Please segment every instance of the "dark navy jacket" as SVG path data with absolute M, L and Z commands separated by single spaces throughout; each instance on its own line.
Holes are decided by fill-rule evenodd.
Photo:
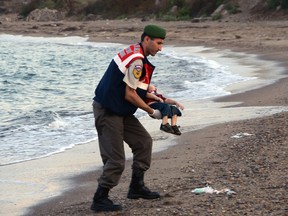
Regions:
M 131 63 L 137 59 L 142 59 L 143 63 L 142 75 L 139 79 L 139 84 L 136 90 L 137 94 L 144 100 L 146 97 L 147 90 L 150 83 L 152 74 L 155 68 L 148 60 L 144 55 L 143 49 L 141 44 L 134 44 L 125 49 L 120 52 L 113 58 L 108 67 L 106 71 L 100 81 L 95 91 L 95 96 L 93 100 L 101 104 L 107 110 L 118 115 L 125 116 L 131 115 L 135 113 L 138 108 L 132 104 L 125 99 L 125 92 L 126 84 L 123 80 L 125 74 L 128 70 L 127 69 Z

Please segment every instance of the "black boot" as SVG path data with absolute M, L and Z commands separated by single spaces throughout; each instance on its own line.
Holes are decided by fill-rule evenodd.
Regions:
M 136 199 L 140 198 L 147 199 L 155 199 L 160 198 L 160 194 L 157 192 L 151 192 L 144 184 L 144 171 L 135 170 L 135 168 L 132 173 L 132 179 L 129 187 L 129 191 L 127 197 L 127 198 L 132 199 Z
M 109 211 L 115 211 L 122 210 L 122 209 L 121 205 L 117 204 L 115 204 L 108 198 L 109 188 L 104 188 L 100 186 L 99 185 L 96 192 L 94 195 L 93 202 L 90 209 L 96 212 Z

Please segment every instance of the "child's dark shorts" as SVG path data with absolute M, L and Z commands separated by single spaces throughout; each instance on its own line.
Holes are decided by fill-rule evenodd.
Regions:
M 175 115 L 180 116 L 182 116 L 182 114 L 180 110 L 175 106 L 160 102 L 155 102 L 157 103 L 153 103 L 149 105 L 152 108 L 160 111 L 163 119 L 164 116 L 168 116 L 168 118 L 170 118 Z

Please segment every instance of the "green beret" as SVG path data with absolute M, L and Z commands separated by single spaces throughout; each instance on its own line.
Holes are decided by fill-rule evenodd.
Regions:
M 165 39 L 166 34 L 166 30 L 156 25 L 146 25 L 144 29 L 144 33 L 153 38 L 158 38 Z

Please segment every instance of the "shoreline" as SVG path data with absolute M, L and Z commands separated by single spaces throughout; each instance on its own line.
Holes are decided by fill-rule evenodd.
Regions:
M 86 175 L 93 176 L 93 181 L 89 180 L 88 183 L 96 185 L 96 181 L 95 174 L 99 175 L 102 163 L 96 150 L 98 147 L 97 140 L 86 144 L 78 145 L 71 149 L 48 157 L 38 159 L 9 165 L 1 167 L 2 176 L 7 181 L 0 184 L 3 189 L 13 187 L 13 190 L 5 190 L 2 194 L 6 197 L 6 201 L 10 201 L 13 206 L 13 213 L 21 212 L 25 209 L 34 211 L 33 216 L 37 212 L 47 208 L 48 203 L 53 203 L 51 208 L 56 205 L 55 201 L 71 196 L 66 194 L 74 193 L 73 185 L 84 184 L 84 188 L 87 183 L 82 181 L 75 184 L 76 179 L 86 179 Z M 232 106 L 236 103 L 219 103 L 215 104 L 214 102 L 201 100 L 202 101 L 191 101 L 189 106 L 193 106 L 193 109 L 189 110 L 193 114 L 185 114 L 185 121 L 179 120 L 182 129 L 183 135 L 187 133 L 193 133 L 204 130 L 209 127 L 228 122 L 257 118 L 280 112 L 277 108 L 261 107 L 244 109 L 240 107 L 237 112 L 234 108 L 226 110 L 226 115 L 223 119 L 222 111 L 223 107 Z M 146 117 L 142 122 L 146 128 L 151 129 L 151 123 L 154 129 L 150 132 L 154 141 L 153 155 L 160 155 L 164 152 L 177 148 L 179 140 L 181 138 L 158 131 L 158 123 L 154 125 L 155 120 Z M 129 176 L 129 169 L 131 161 L 131 154 L 126 150 L 127 163 L 126 168 L 127 176 Z M 9 214 L 11 205 L 5 206 L 2 206 L 2 212 Z M 15 199 L 15 192 L 23 194 Z M 240 117 L 235 116 L 235 112 L 241 113 Z M 17 174 L 9 172 L 12 170 L 17 170 Z M 190 124 L 191 121 L 197 122 L 199 124 Z M 196 119 L 193 115 L 197 115 Z M 204 122 L 203 117 L 206 119 Z
M 224 50 L 209 47 L 191 46 L 187 45 L 183 47 L 173 46 L 168 45 L 170 49 L 174 47 L 175 48 L 182 49 L 182 51 L 201 58 L 205 58 L 210 61 L 211 60 L 216 62 L 223 66 L 231 68 L 228 71 L 243 77 L 255 77 L 256 79 L 231 84 L 225 88 L 233 95 L 237 94 L 245 94 L 247 88 L 249 92 L 263 87 L 272 84 L 288 77 L 288 73 L 284 75 L 284 68 L 280 66 L 280 63 L 275 61 L 265 61 L 260 59 L 258 55 L 246 54 L 247 53 L 234 52 L 226 49 Z M 22 161 L 12 162 L 12 163 L 0 165 L 1 166 L 11 165 L 16 163 L 20 163 L 32 160 L 36 160 L 51 156 L 51 155 L 63 153 L 71 148 L 69 146 L 65 151 L 61 151 L 37 158 L 29 159 Z M 219 102 L 234 102 L 228 99 L 230 95 L 224 96 L 219 96 L 212 98 L 212 101 Z M 242 106 L 237 104 L 232 106 Z M 117 43 L 120 46 L 125 45 Z M 269 73 L 269 71 L 273 71 L 273 73 Z M 267 84 L 267 81 L 272 83 Z M 58 37 L 52 37 L 55 39 Z M 82 145 L 81 143 L 76 145 Z M 243 73 L 244 69 L 246 71 Z M 86 142 L 82 144 L 89 143 Z
M 162 188 L 160 189 L 164 194 L 164 200 L 169 201 L 168 197 L 165 198 L 165 194 L 167 194 L 168 187 L 165 192 L 165 188 L 162 184 L 158 184 L 161 182 L 158 176 L 160 171 L 160 176 L 165 176 L 161 170 L 173 170 L 173 173 L 170 173 L 170 176 L 166 174 L 166 178 L 165 182 L 169 185 L 169 178 L 177 180 L 174 175 L 181 175 L 185 176 L 187 175 L 180 172 L 176 170 L 177 166 L 171 164 L 175 158 L 171 155 L 175 154 L 179 154 L 183 148 L 190 151 L 194 148 L 198 153 L 198 155 L 192 152 L 194 158 L 199 156 L 198 162 L 196 159 L 196 162 L 200 163 L 204 156 L 209 156 L 209 152 L 205 147 L 205 151 L 207 155 L 201 156 L 202 152 L 198 152 L 202 147 L 194 143 L 188 141 L 198 136 L 204 135 L 206 130 L 220 130 L 220 135 L 224 133 L 215 125 L 207 128 L 195 131 L 184 133 L 181 137 L 176 139 L 177 146 L 172 146 L 165 150 L 160 153 L 153 153 L 153 157 L 160 165 L 153 163 L 150 170 L 147 175 L 149 185 L 155 188 Z M 72 209 L 77 206 L 79 212 L 84 213 L 88 215 L 92 213 L 89 210 L 89 205 L 96 186 L 97 185 L 96 176 L 99 175 L 99 172 L 95 173 L 93 170 L 91 174 L 91 172 L 78 176 L 73 184 L 74 185 L 83 184 L 78 191 L 69 191 L 58 197 L 54 198 L 43 205 L 40 205 L 32 207 L 32 211 L 38 212 L 39 215 L 51 212 L 51 208 L 52 206 L 55 213 L 62 213 L 64 216 L 66 211 L 68 208 L 70 212 L 77 212 L 77 209 Z M 235 109 L 235 107 L 231 108 L 231 113 L 239 112 L 243 111 L 243 105 L 238 103 L 241 101 L 244 101 L 245 106 L 287 106 L 287 100 L 285 94 L 285 82 L 287 85 L 287 77 L 270 85 L 256 89 L 246 92 L 215 99 L 217 103 L 221 101 L 225 103 L 219 107 L 239 106 L 239 110 Z M 119 187 L 117 186 L 111 196 L 119 200 L 127 206 L 126 211 L 136 209 L 139 211 L 139 207 L 135 207 L 135 202 L 124 200 L 126 194 L 122 194 L 127 190 L 127 185 L 129 181 L 130 176 L 129 169 L 130 161 L 127 161 L 126 170 L 122 177 Z M 233 122 L 238 120 L 231 120 L 227 122 L 229 123 L 222 122 L 221 125 L 234 125 L 234 127 L 237 127 L 237 123 Z M 222 139 L 221 136 L 217 137 L 214 137 L 216 141 L 211 141 L 214 145 L 218 141 Z M 158 211 L 151 206 L 149 212 L 153 214 Z M 251 119 L 254 120 L 260 118 L 265 118 L 261 115 L 257 116 Z M 279 92 L 279 93 L 275 99 L 275 87 Z M 85 193 L 79 197 L 80 193 L 83 188 Z M 139 203 L 144 203 L 147 208 L 148 202 L 142 201 Z M 256 102 L 253 94 L 257 94 L 257 100 Z M 189 159 L 185 157 L 188 161 L 183 164 L 191 163 Z M 214 146 L 211 148 L 216 152 L 216 147 Z M 164 159 L 166 160 L 166 164 L 160 161 Z M 169 164 L 167 168 L 167 160 L 171 162 Z M 185 187 L 182 187 L 182 192 L 185 191 Z M 264 58 L 270 58 L 266 54 Z M 233 101 L 237 101 L 235 103 L 227 103 Z M 144 211 L 148 208 L 140 209 L 140 210 Z M 198 137 L 199 140 L 203 139 L 203 137 Z M 272 116 L 273 113 L 268 114 L 268 116 Z M 255 50 L 255 54 L 260 51 Z M 263 93 L 263 88 L 267 95 Z M 207 110 L 207 115 L 211 110 Z M 183 181 L 182 177 L 180 177 L 180 181 Z M 188 198 L 192 194 L 187 194 Z M 74 199 L 69 199 L 71 195 Z M 189 171 L 190 174 L 195 172 Z M 288 65 L 284 61 L 283 64 Z M 209 103 L 208 107 L 212 107 Z M 179 162 L 178 165 L 183 166 Z M 217 131 L 214 135 L 217 136 Z M 178 146 L 180 142 L 182 145 Z M 82 179 L 88 179 L 88 181 L 84 180 Z M 280 60 L 284 56 L 281 56 Z M 220 113 L 217 115 L 221 115 L 221 111 Z M 188 169 L 190 165 L 194 167 L 190 164 L 187 169 Z M 153 167 L 157 165 L 154 169 Z M 59 204 L 60 200 L 62 202 Z M 260 58 L 263 58 L 261 55 Z M 193 121 L 193 118 L 190 119 Z M 274 57 L 272 56 L 270 59 Z M 214 117 L 213 115 L 210 117 Z M 247 119 L 244 121 L 248 121 Z M 159 205 L 159 203 L 155 205 Z M 266 100 L 264 99 L 269 98 Z M 177 203 L 174 204 L 178 205 Z

